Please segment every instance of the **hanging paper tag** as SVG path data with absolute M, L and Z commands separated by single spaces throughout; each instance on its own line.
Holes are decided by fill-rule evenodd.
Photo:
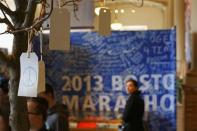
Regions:
M 45 90 L 45 65 L 44 61 L 40 60 L 42 61 L 39 61 L 39 69 L 38 82 L 38 93 L 46 91 Z
M 29 53 L 29 56 L 28 53 L 22 53 L 22 55 L 20 57 L 20 68 L 21 66 L 20 78 L 19 87 L 18 96 L 19 96 L 36 97 L 37 95 L 38 78 L 38 58 L 36 54 L 34 53 Z
M 52 50 L 64 50 L 69 51 L 70 49 L 70 14 L 68 10 L 64 8 L 54 8 L 50 20 L 51 25 L 50 26 L 50 40 L 49 49 Z
M 105 8 L 101 8 L 99 14 L 99 20 L 98 31 L 100 35 L 102 35 L 106 36 L 111 34 L 111 13 L 109 9 Z

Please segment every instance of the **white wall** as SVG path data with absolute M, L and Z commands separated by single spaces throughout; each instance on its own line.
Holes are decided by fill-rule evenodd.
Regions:
M 118 19 L 122 24 L 127 26 L 130 25 L 147 25 L 148 27 L 148 29 L 160 29 L 165 27 L 165 20 L 164 22 L 165 15 L 163 11 L 161 9 L 148 7 L 138 8 L 131 8 L 131 6 L 123 6 L 118 8 L 120 12 L 121 7 L 122 8 L 124 8 L 124 13 L 118 13 Z M 115 16 L 114 11 L 112 14 L 112 21 L 114 20 Z M 135 13 L 132 13 L 132 10 L 135 10 Z
M 112 20 L 111 21 L 113 22 L 115 18 L 115 14 L 118 19 L 123 25 L 124 26 L 143 25 L 147 25 L 148 27 L 148 29 L 163 29 L 167 27 L 167 22 L 169 17 L 167 17 L 167 9 L 164 5 L 151 2 L 146 2 L 143 7 L 139 8 L 130 4 L 119 4 L 121 3 L 113 4 L 108 4 L 107 7 L 109 7 L 111 11 Z M 97 31 L 97 27 L 98 17 L 95 17 L 95 28 Z M 115 9 L 118 9 L 118 13 L 116 15 L 115 13 Z M 121 9 L 124 9 L 124 13 L 121 13 Z M 132 13 L 132 10 L 135 10 L 135 13 Z

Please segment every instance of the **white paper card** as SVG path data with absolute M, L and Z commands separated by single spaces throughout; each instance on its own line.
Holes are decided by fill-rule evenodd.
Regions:
M 99 12 L 99 22 L 98 31 L 100 35 L 107 36 L 111 34 L 111 13 L 109 9 L 105 8 L 101 8 Z
M 52 50 L 60 50 L 69 51 L 70 49 L 70 14 L 68 10 L 64 8 L 54 8 L 52 14 L 50 18 L 50 24 L 51 22 L 50 28 L 49 49 Z
M 46 91 L 45 90 L 45 65 L 44 61 L 40 60 L 42 61 L 39 61 L 39 69 L 38 82 L 38 91 L 37 89 L 38 93 Z
M 38 79 L 38 58 L 36 54 L 31 52 L 28 58 L 28 53 L 22 53 L 22 55 L 20 57 L 20 69 L 21 67 L 20 78 L 19 87 L 18 96 L 36 97 L 37 97 L 37 93 Z

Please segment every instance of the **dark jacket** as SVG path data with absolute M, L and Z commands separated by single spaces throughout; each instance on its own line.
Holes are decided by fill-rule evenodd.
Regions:
M 69 113 L 68 115 L 68 110 L 67 106 L 62 104 L 59 104 L 52 107 L 53 108 L 48 109 L 47 116 L 46 124 L 48 129 L 51 131 L 69 131 L 69 126 L 68 117 Z
M 126 103 L 125 109 L 123 115 L 123 121 L 126 125 L 126 129 L 123 131 L 144 131 L 143 123 L 144 107 L 144 102 L 142 98 L 140 96 L 140 91 L 135 91 L 135 92 L 131 94 Z

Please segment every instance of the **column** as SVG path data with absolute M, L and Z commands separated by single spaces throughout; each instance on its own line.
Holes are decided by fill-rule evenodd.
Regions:
M 197 108 L 197 24 L 196 26 L 197 18 L 197 13 L 196 15 L 197 7 L 197 2 L 196 0 L 192 0 L 191 17 L 191 27 L 192 45 L 192 66 L 191 70 L 187 72 L 185 80 L 184 89 L 184 93 L 185 101 L 184 99 L 185 113 L 185 131 L 190 131 L 197 130 L 197 124 L 196 126 L 197 120 L 197 116 L 196 112 Z
M 177 52 L 177 75 L 182 78 L 184 77 L 186 73 L 185 70 L 186 72 L 186 68 L 185 51 L 185 5 L 184 0 L 174 0 L 174 25 L 176 26 L 177 30 L 177 40 L 176 38 L 177 44 L 176 43 L 177 47 L 176 50 Z
M 177 63 L 177 75 L 181 78 L 185 77 L 186 66 L 185 53 L 185 9 L 184 0 L 174 0 L 174 25 L 176 26 L 177 34 L 176 42 L 177 42 L 176 46 L 177 58 L 176 57 Z M 182 104 L 177 104 L 177 131 L 183 131 L 184 129 L 184 112 L 183 108 L 184 108 Z
M 167 9 L 167 20 L 168 18 L 167 24 L 168 28 L 172 28 L 174 26 L 173 23 L 174 18 L 173 20 L 174 16 L 174 0 L 168 0 Z

